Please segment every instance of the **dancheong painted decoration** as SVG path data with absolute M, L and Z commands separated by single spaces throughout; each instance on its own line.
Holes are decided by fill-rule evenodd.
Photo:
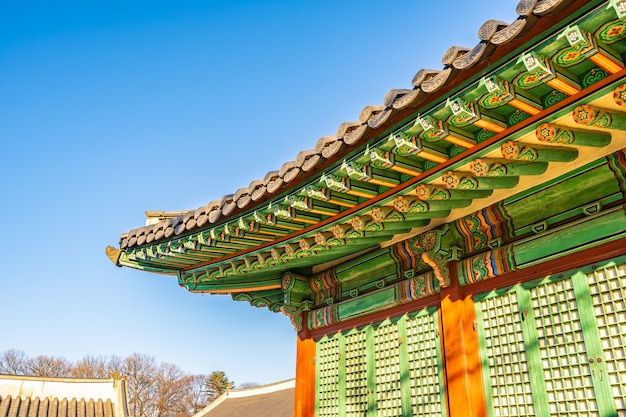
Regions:
M 276 171 L 202 208 L 171 216 L 161 212 L 149 225 L 122 234 L 118 248 L 107 247 L 107 256 L 119 266 L 172 275 L 190 292 L 231 294 L 233 299 L 289 316 L 297 335 L 295 416 L 626 416 L 626 0 L 596 1 L 564 0 L 519 1 L 517 19 L 510 23 L 489 20 L 478 30 L 479 42 L 472 48 L 452 47 L 443 55 L 441 71 L 418 70 L 409 89 L 390 90 L 381 105 L 365 107 L 358 121 L 341 124 L 336 135 L 323 138 Z

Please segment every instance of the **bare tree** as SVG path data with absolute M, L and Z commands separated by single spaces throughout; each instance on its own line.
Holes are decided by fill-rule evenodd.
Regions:
M 108 359 L 102 356 L 94 356 L 88 355 L 77 361 L 72 367 L 71 376 L 75 378 L 106 378 L 110 377 L 111 373 L 109 370 Z
M 43 377 L 66 377 L 70 376 L 72 367 L 71 363 L 64 358 L 55 357 L 44 355 L 40 355 L 28 361 L 28 373 L 31 375 Z
M 159 366 L 155 381 L 156 387 L 156 412 L 155 417 L 172 417 L 186 415 L 187 413 L 185 401 L 186 377 L 183 371 L 175 365 L 170 363 L 163 363 Z
M 136 417 L 153 417 L 155 413 L 156 392 L 155 387 L 157 368 L 154 357 L 143 354 L 135 353 L 124 359 L 122 367 L 118 372 L 127 378 L 128 394 L 129 398 L 128 402 L 130 414 Z
M 20 350 L 14 349 L 10 349 L 0 353 L 0 374 L 11 375 L 28 375 L 28 358 L 24 352 Z
M 207 391 L 205 384 L 208 378 L 206 375 L 191 375 L 188 380 L 187 397 L 186 403 L 188 403 L 190 416 L 198 412 L 208 405 Z
M 115 373 L 119 375 L 123 375 L 123 370 L 125 366 L 125 358 L 115 355 L 113 355 L 108 358 L 106 365 L 107 376 Z

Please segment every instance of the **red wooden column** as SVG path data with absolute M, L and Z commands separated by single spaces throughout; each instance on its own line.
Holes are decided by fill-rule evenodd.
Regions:
M 296 351 L 296 373 L 295 402 L 294 417 L 315 417 L 315 397 L 316 375 L 315 365 L 316 345 L 314 340 L 307 329 L 304 329 L 297 334 Z M 306 318 L 302 322 L 307 323 Z
M 449 264 L 451 283 L 449 287 L 441 289 L 441 306 L 443 341 L 447 389 L 450 417 L 481 417 L 486 416 L 486 407 L 479 349 L 478 335 L 474 329 L 475 313 L 473 300 L 471 296 L 464 296 L 456 275 L 456 264 Z

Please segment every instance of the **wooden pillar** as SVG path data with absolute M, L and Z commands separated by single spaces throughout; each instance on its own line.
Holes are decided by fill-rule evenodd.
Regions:
M 486 416 L 486 407 L 479 349 L 478 334 L 474 329 L 475 313 L 472 296 L 464 297 L 456 275 L 456 268 L 454 264 L 449 264 L 451 282 L 449 287 L 441 289 L 441 310 L 446 379 L 450 417 L 481 417 Z
M 315 417 L 315 398 L 316 376 L 315 362 L 316 348 L 315 340 L 311 337 L 310 332 L 306 329 L 304 329 L 297 334 L 296 351 L 296 379 L 294 409 L 294 417 Z M 306 316 L 303 322 L 306 323 Z

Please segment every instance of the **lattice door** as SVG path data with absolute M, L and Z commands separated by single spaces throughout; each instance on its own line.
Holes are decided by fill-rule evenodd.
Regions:
M 620 417 L 626 417 L 626 264 L 621 265 L 610 265 L 587 274 L 586 277 L 593 305 L 593 309 L 598 329 L 600 347 L 603 352 L 604 365 L 595 361 L 598 379 L 606 379 L 610 386 L 610 394 Z
M 400 363 L 398 325 L 394 323 L 391 323 L 386 325 L 374 328 L 374 349 L 376 397 L 378 416 L 402 416 Z
M 423 311 L 321 339 L 317 343 L 317 364 L 318 368 L 317 393 L 317 417 L 343 416 L 352 417 L 375 416 L 379 417 L 394 416 L 444 416 L 446 411 L 441 358 L 440 341 L 438 336 L 437 309 L 433 308 Z
M 338 368 L 339 358 L 339 337 L 333 337 L 331 338 L 324 338 L 317 342 L 318 353 L 317 358 L 317 413 L 318 417 L 330 417 L 337 416 L 339 411 L 338 390 L 338 381 L 339 372 Z
M 581 303 L 577 302 L 573 280 L 568 278 L 557 282 L 548 282 L 530 289 L 531 301 L 536 329 L 536 339 L 540 357 L 549 415 L 586 416 L 599 416 L 598 403 L 594 387 L 585 339 L 580 315 L 587 311 L 580 311 Z
M 441 342 L 439 336 L 437 314 L 425 311 L 406 320 L 406 343 L 408 355 L 411 407 L 413 416 L 425 417 L 430 416 L 446 416 L 445 398 L 442 363 Z
M 489 416 L 604 416 L 609 417 L 626 416 L 625 403 L 626 383 L 624 379 L 626 367 L 626 310 L 625 306 L 626 278 L 626 267 L 610 264 L 604 268 L 587 274 L 581 271 L 559 279 L 551 278 L 516 286 L 505 292 L 499 291 L 477 297 L 476 307 L 479 326 L 484 377 L 487 393 Z
M 355 331 L 345 336 L 345 368 L 346 388 L 345 399 L 346 417 L 360 417 L 366 415 L 368 408 L 367 362 L 366 361 L 366 333 L 363 331 Z
M 516 290 L 505 294 L 497 296 L 492 296 L 477 302 L 477 317 L 482 317 L 482 324 L 480 328 L 480 335 L 484 377 L 488 391 L 486 397 L 492 416 L 535 416 L 530 380 L 530 374 L 528 370 L 521 316 L 518 307 L 518 296 Z

